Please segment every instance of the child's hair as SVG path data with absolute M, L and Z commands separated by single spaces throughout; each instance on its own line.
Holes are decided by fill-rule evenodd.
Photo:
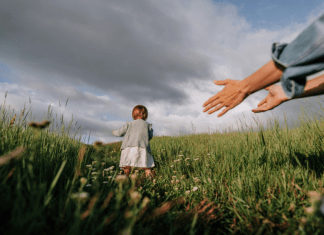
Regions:
M 134 120 L 138 119 L 139 118 L 145 120 L 148 118 L 148 112 L 146 107 L 142 105 L 139 105 L 135 106 L 132 112 L 132 116 Z

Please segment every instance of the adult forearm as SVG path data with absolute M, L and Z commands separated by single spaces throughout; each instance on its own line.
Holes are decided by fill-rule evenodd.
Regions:
M 324 74 L 311 80 L 307 81 L 305 86 L 304 91 L 300 96 L 294 97 L 296 98 L 300 98 L 314 96 L 324 94 Z
M 277 64 L 271 60 L 254 73 L 243 80 L 241 81 L 242 87 L 242 89 L 247 93 L 245 94 L 249 95 L 255 92 L 273 84 L 279 81 L 284 69 L 284 68 Z

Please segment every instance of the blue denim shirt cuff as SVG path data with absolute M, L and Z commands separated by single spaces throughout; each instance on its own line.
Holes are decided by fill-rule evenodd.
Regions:
M 298 71 L 299 68 L 290 67 L 285 63 L 279 60 L 281 53 L 284 51 L 285 47 L 289 44 L 285 44 L 273 43 L 272 48 L 272 60 L 276 63 L 280 65 L 285 68 L 284 72 L 281 77 L 281 85 L 284 92 L 287 97 L 287 98 L 291 99 L 302 94 L 303 93 L 306 82 L 306 77 L 304 77 L 294 78 L 294 74 L 295 76 Z
M 292 68 L 288 67 L 284 72 L 281 77 L 281 85 L 284 92 L 284 93 L 288 99 L 292 99 L 293 98 L 301 95 L 304 91 L 304 90 L 306 83 L 306 77 L 290 78 L 296 73 L 295 70 L 299 68 Z
M 298 37 L 289 44 L 285 44 L 273 43 L 272 48 L 272 58 L 274 62 L 284 67 L 285 69 L 281 77 L 281 82 L 284 93 L 290 99 L 300 95 L 303 93 L 306 83 L 306 77 L 324 69 L 324 14 L 323 14 L 303 31 Z

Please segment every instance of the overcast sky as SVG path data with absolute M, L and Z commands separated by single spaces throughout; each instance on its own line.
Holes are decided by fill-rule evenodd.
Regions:
M 267 91 L 260 91 L 250 96 L 241 104 L 220 118 L 216 117 L 220 111 L 210 115 L 202 112 L 202 104 L 223 88 L 213 84 L 213 79 L 222 80 L 228 78 L 242 80 L 270 60 L 270 49 L 273 42 L 289 43 L 324 11 L 324 3 L 319 0 L 287 0 L 257 1 L 231 0 L 224 2 L 208 0 L 94 0 L 90 1 L 80 0 L 18 0 L 1 2 L 0 11 L 0 101 L 4 102 L 6 90 L 7 92 L 6 105 L 20 113 L 23 108 L 31 109 L 36 122 L 43 120 L 50 104 L 54 115 L 64 115 L 64 121 L 67 125 L 72 117 L 82 129 L 84 137 L 90 133 L 90 143 L 99 140 L 106 143 L 123 140 L 112 136 L 111 132 L 132 120 L 131 114 L 133 107 L 139 104 L 145 105 L 149 112 L 148 122 L 153 124 L 154 135 L 176 135 L 180 133 L 220 131 L 230 128 L 236 129 L 241 120 L 248 125 L 255 125 L 253 117 L 266 124 L 268 118 L 278 116 L 282 122 L 284 112 L 289 119 L 296 118 L 303 108 L 311 107 L 307 101 L 314 103 L 317 98 L 311 98 L 287 102 L 269 112 L 257 114 L 250 112 L 266 96 Z M 83 139 L 88 144 L 88 138 Z

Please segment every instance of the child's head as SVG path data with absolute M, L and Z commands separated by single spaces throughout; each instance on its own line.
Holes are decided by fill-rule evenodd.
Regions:
M 148 112 L 146 107 L 142 105 L 139 105 L 135 106 L 132 112 L 132 116 L 134 120 L 139 119 L 141 119 L 146 120 L 148 117 Z

